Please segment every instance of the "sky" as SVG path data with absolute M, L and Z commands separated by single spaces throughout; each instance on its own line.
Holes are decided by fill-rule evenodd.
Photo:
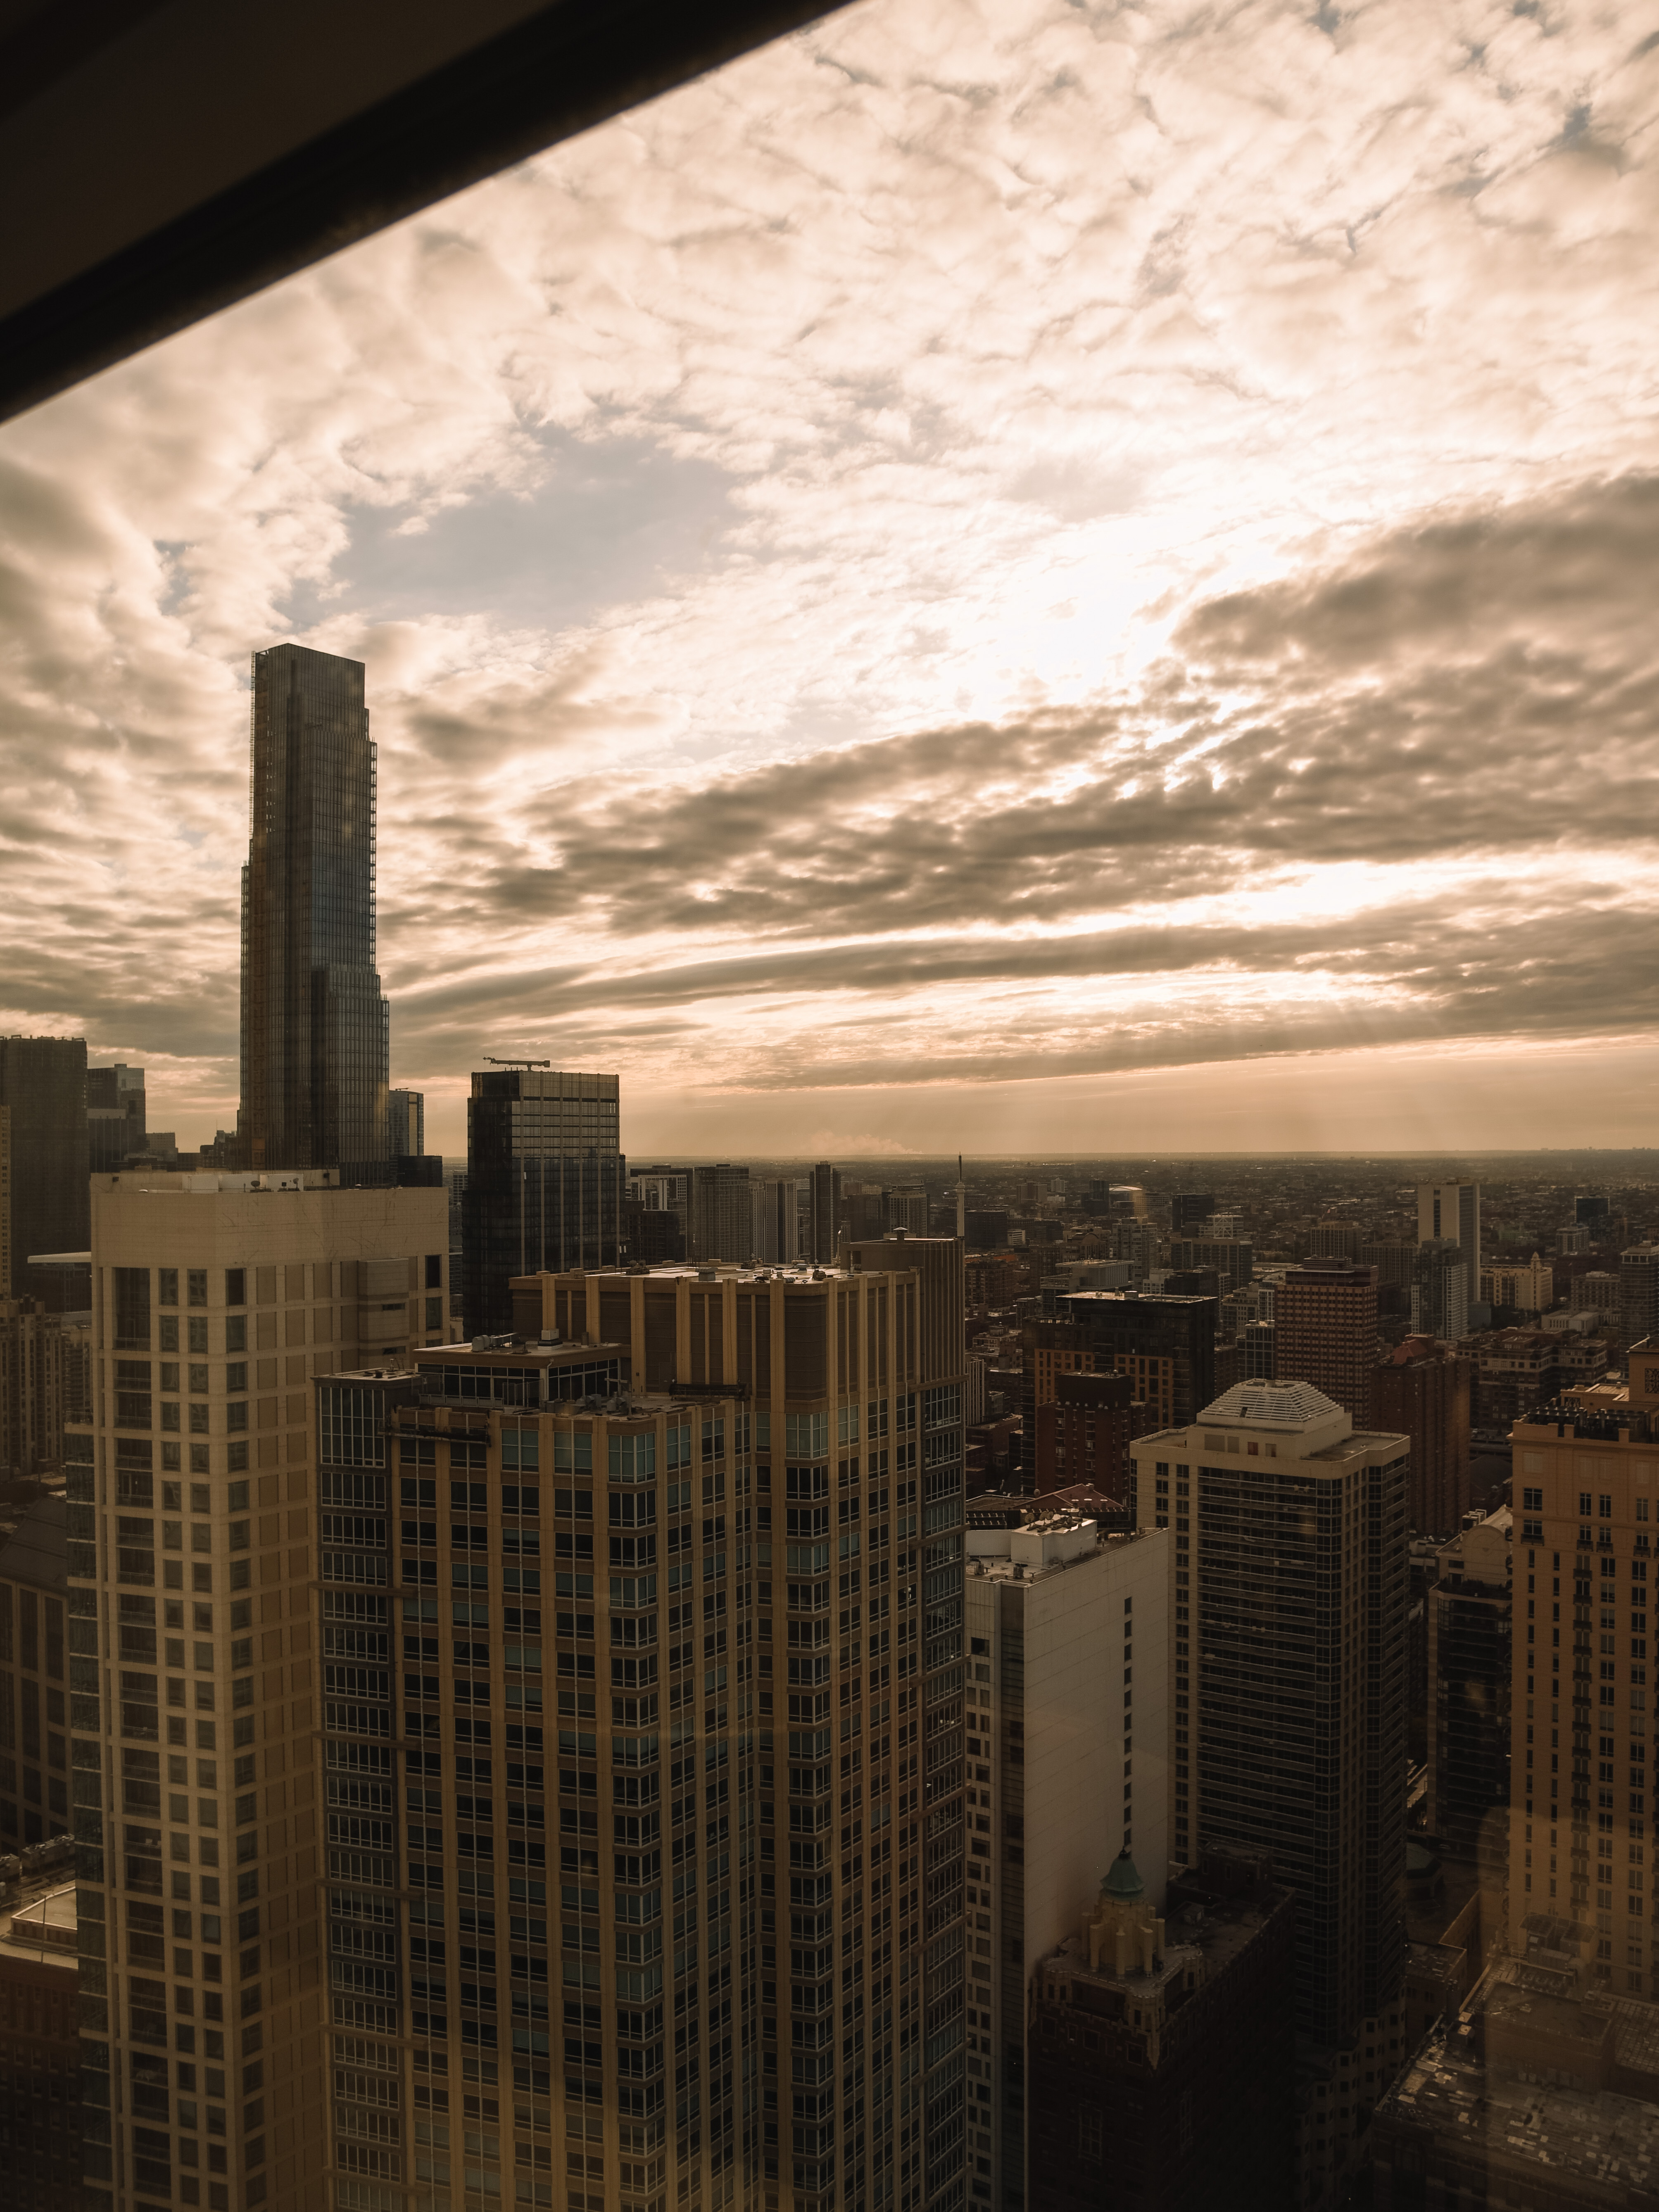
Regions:
M 624 1146 L 636 1155 L 1487 1146 L 1654 1142 L 1659 587 L 1659 14 L 1651 4 L 1067 5 L 1061 0 L 870 0 L 444 204 L 0 428 L 0 1029 L 66 1033 L 149 1070 L 150 1121 L 194 1144 L 235 1115 L 239 872 L 247 836 L 248 654 L 286 638 L 364 659 L 379 757 L 380 965 L 392 1006 L 392 1081 L 425 1090 L 431 1147 L 464 1152 L 466 1075 L 490 1052 L 622 1074 Z

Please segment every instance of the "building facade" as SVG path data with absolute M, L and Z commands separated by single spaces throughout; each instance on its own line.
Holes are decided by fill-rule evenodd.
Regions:
M 49 1494 L 31 1505 L 0 1552 L 0 1855 L 70 1833 L 68 1727 L 65 1616 L 67 1569 L 64 1502 Z
M 1443 1242 L 1455 1243 L 1462 1253 L 1471 1296 L 1479 1281 L 1481 1267 L 1481 1214 L 1480 1186 L 1474 1179 L 1458 1179 L 1417 1187 L 1418 1240 L 1419 1244 Z
M 1399 1903 L 1405 1858 L 1404 1805 L 1407 1443 L 1404 1437 L 1356 1431 L 1346 1412 L 1304 1383 L 1238 1384 L 1190 1427 L 1142 1438 L 1133 1447 L 1137 1525 L 1175 1528 L 1174 1855 L 1188 1863 L 1205 1852 L 1270 1864 L 1297 1894 L 1297 2019 L 1301 2033 L 1326 2046 L 1352 2037 L 1362 2021 L 1397 2008 L 1406 1948 Z
M 619 1082 L 615 1075 L 526 1069 L 489 1069 L 473 1073 L 468 1109 L 468 1168 L 463 1194 L 463 1298 L 466 1328 L 474 1334 L 496 1333 L 512 1327 L 511 1279 L 543 1269 L 615 1267 L 621 1260 L 627 1164 L 619 1149 Z
M 425 1155 L 423 1092 L 400 1087 L 388 1091 L 387 1125 L 387 1153 L 390 1159 Z
M 1057 1301 L 1063 1320 L 1083 1330 L 1093 1372 L 1117 1368 L 1131 1375 L 1135 1395 L 1146 1401 L 1150 1423 L 1170 1427 L 1190 1421 L 1212 1395 L 1218 1300 L 1206 1296 L 1166 1296 L 1141 1292 L 1084 1291 L 1062 1295 Z
M 36 1299 L 23 1297 L 0 1298 L 0 1477 L 31 1477 L 60 1464 L 68 1392 L 64 1323 L 60 1315 L 46 1312 Z
M 506 2100 L 508 2035 L 514 2036 L 514 2174 L 533 2190 L 538 2143 L 578 2145 L 592 2204 L 952 2207 L 963 2203 L 963 1710 L 960 1248 L 955 1241 L 894 1237 L 848 1247 L 841 1269 L 547 1275 L 515 1283 L 520 1343 L 422 1363 L 457 1374 L 428 1439 L 427 1411 L 397 1413 L 397 1483 L 441 1483 L 465 1414 L 468 1518 L 415 1516 L 441 1494 L 415 1489 L 400 1568 L 405 1635 L 421 1621 L 422 1674 L 386 1673 L 343 1734 L 423 1745 L 420 1834 L 377 1830 L 390 1872 L 354 1885 L 394 1890 L 410 1853 L 423 1862 L 420 1929 L 410 1921 L 406 2001 L 396 1900 L 335 1915 L 378 1925 L 376 2004 L 409 2003 L 409 2024 L 375 2027 L 377 2053 L 426 2034 L 442 1995 L 446 2065 L 413 2068 L 392 2102 L 408 2117 L 360 2138 L 419 2161 L 422 2084 Z M 515 1407 L 476 1376 L 556 1363 L 562 1349 L 628 1382 L 618 1394 L 598 1374 L 568 1412 Z M 530 1644 L 525 1513 L 550 1507 L 556 1610 Z M 562 1920 L 496 1879 L 541 1875 L 513 1846 L 552 1828 L 557 1798 Z M 479 1978 L 483 1913 L 529 1923 L 510 1963 L 523 1989 Z M 508 1728 L 505 1798 L 481 1811 L 479 1723 Z M 558 1792 L 528 1775 L 533 1712 L 559 1735 Z M 493 1611 L 500 1575 L 518 1638 L 501 1662 Z M 540 1483 L 528 1509 L 523 1434 L 533 1414 Z M 408 1421 L 439 1457 L 402 1472 Z M 390 1637 L 392 1622 L 372 1606 L 337 1619 Z M 374 1583 L 368 1569 L 341 1569 L 339 1601 Z M 503 2069 L 499 2086 L 465 2075 L 467 2057 Z M 482 1608 L 451 1641 L 452 1603 Z M 366 2160 L 351 2170 L 381 2186 L 388 2167 Z
M 1372 1378 L 1372 1413 L 1380 1429 L 1407 1435 L 1412 1448 L 1408 1515 L 1412 1529 L 1420 1535 L 1448 1536 L 1459 1528 L 1468 1507 L 1474 1363 L 1466 1356 L 1431 1339 L 1413 1336 L 1404 1340 L 1376 1369 Z
M 1171 1887 L 1160 1909 L 1127 1851 L 1112 1865 L 1083 1924 L 1037 1960 L 1030 1994 L 1031 2201 L 1051 2212 L 1278 2212 L 1294 2201 L 1291 2084 L 1294 2077 L 1292 1896 L 1261 1869 L 1210 1861 Z
M 1032 2196 L 1028 2112 L 1037 2088 L 1026 2030 L 1030 1966 L 1054 1947 L 1092 1900 L 1103 1847 L 1135 1848 L 1152 1870 L 1148 1905 L 1161 1910 L 1168 1864 L 1170 1540 L 1153 1532 L 1102 1538 L 1093 1520 L 1075 1511 L 1049 1510 L 1018 1528 L 972 1527 L 968 1533 L 966 1736 L 967 1808 L 967 2106 L 969 2204 L 1015 2212 L 1047 2201 Z
M 1439 1548 L 1436 1579 L 1425 1593 L 1427 1687 L 1427 1804 L 1429 1829 L 1445 1855 L 1469 1863 L 1486 1862 L 1500 1878 L 1507 1872 L 1506 1819 L 1510 1802 L 1513 1610 L 1511 1512 L 1506 1506 L 1468 1527 Z
M 86 2195 L 89 2212 L 201 2204 L 216 2212 L 314 2203 L 327 2150 L 319 1880 L 311 1405 L 313 1377 L 365 1358 L 389 1370 L 444 1333 L 446 1216 L 441 1191 L 341 1190 L 327 1175 L 154 1175 L 101 1178 L 91 1194 L 95 1379 L 93 1423 L 66 1436 L 71 1799 L 79 1885 Z
M 1274 1299 L 1274 1370 L 1277 1381 L 1305 1382 L 1346 1411 L 1356 1429 L 1366 1429 L 1371 1421 L 1371 1391 L 1377 1351 L 1377 1285 L 1373 1268 L 1342 1260 L 1312 1261 L 1285 1270 Z
M 750 1257 L 771 1264 L 793 1264 L 799 1256 L 799 1185 L 793 1177 L 754 1179 L 750 1182 L 751 1219 Z
M 57 1269 L 30 1267 L 33 1255 L 85 1251 L 88 1241 L 87 1059 L 84 1038 L 0 1036 L 0 1109 L 7 1123 L 3 1195 L 9 1194 L 8 1218 L 0 1244 L 10 1249 L 10 1277 L 0 1285 L 0 1295 L 31 1295 L 53 1311 L 62 1304 L 63 1278 Z
M 696 1166 L 691 1172 L 690 1256 L 696 1261 L 744 1263 L 755 1257 L 753 1201 L 748 1169 L 726 1164 Z
M 1127 1498 L 1130 1443 L 1148 1423 L 1146 1404 L 1134 1397 L 1131 1377 L 1120 1370 L 1104 1374 L 1067 1372 L 1055 1377 L 1054 1399 L 1038 1408 L 1035 1443 L 1035 1486 L 1039 1495 L 1086 1482 L 1114 1499 Z
M 363 663 L 286 643 L 252 656 L 252 833 L 242 884 L 242 1102 L 238 1133 L 244 1164 L 254 1170 L 339 1168 L 345 1176 L 381 1170 L 386 1158 L 390 1013 L 375 966 L 376 761 L 365 701 Z
M 87 1071 L 87 1108 L 89 1174 L 118 1171 L 129 1154 L 145 1151 L 147 1140 L 145 1075 L 142 1068 L 118 1063 L 106 1067 L 89 1067 Z
M 77 2007 L 76 1893 L 72 1881 L 0 1914 L 0 2158 L 8 2212 L 78 2212 L 82 2091 Z
M 808 1224 L 810 1249 L 805 1255 L 822 1266 L 834 1262 L 842 1219 L 842 1179 L 840 1171 L 829 1162 L 820 1162 L 811 1170 L 809 1182 Z

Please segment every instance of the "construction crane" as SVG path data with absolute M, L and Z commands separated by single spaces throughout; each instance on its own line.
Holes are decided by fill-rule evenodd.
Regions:
M 500 1058 L 491 1055 L 483 1055 L 485 1064 L 507 1067 L 537 1068 L 550 1069 L 552 1063 L 549 1059 L 536 1060 L 520 1057 L 510 1058 Z

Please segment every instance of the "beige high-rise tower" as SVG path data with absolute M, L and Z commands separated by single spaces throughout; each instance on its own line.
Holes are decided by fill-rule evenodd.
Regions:
M 316 1644 L 313 1626 L 312 1377 L 349 1362 L 393 1368 L 446 1333 L 448 1222 L 441 1190 L 341 1191 L 324 1172 L 272 1176 L 127 1172 L 93 1181 L 93 1419 L 67 1436 L 71 1793 L 79 1883 L 86 2203 L 113 2212 L 200 2204 L 218 2212 L 314 2203 L 326 2148 Z
M 955 1240 L 887 1239 L 848 1248 L 836 1267 L 549 1273 L 513 1281 L 516 1333 L 422 1354 L 413 1378 L 347 1373 L 322 1381 L 319 1480 L 330 2038 L 336 2090 L 330 2196 L 341 2207 L 561 2206 L 583 2212 L 915 2212 L 964 2203 L 962 1258 Z

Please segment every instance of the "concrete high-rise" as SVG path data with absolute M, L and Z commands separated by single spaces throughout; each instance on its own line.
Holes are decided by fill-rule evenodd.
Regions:
M 1656 1757 L 1648 1653 L 1659 1492 L 1659 1339 L 1630 1346 L 1627 1384 L 1601 1383 L 1570 1390 L 1519 1414 L 1512 1431 L 1515 1511 L 1509 1948 L 1521 1960 L 1535 1948 L 1568 1956 L 1603 1993 L 1659 1997 L 1659 1930 L 1651 1924 L 1653 1878 L 1649 1799 Z
M 511 1279 L 544 1268 L 599 1268 L 620 1263 L 627 1166 L 619 1147 L 619 1081 L 611 1074 L 493 1067 L 473 1074 L 468 1109 L 468 1169 L 462 1197 L 464 1311 L 468 1331 L 480 1334 L 507 1330 L 513 1324 Z
M 750 1185 L 751 1206 L 751 1255 L 756 1260 L 777 1264 L 793 1264 L 799 1255 L 799 1184 L 794 1177 L 751 1179 Z
M 1377 1358 L 1377 1291 L 1375 1269 L 1343 1259 L 1313 1259 L 1285 1271 L 1274 1298 L 1274 1372 L 1279 1382 L 1305 1382 L 1347 1412 L 1355 1426 L 1363 1429 L 1370 1423 L 1372 1378 Z
M 58 1315 L 46 1313 L 35 1299 L 0 1297 L 0 1477 L 32 1476 L 61 1462 L 67 1396 L 64 1322 Z
M 754 1217 L 749 1174 L 746 1167 L 720 1164 L 696 1166 L 691 1170 L 690 1257 L 704 1261 L 745 1262 L 753 1257 Z
M 245 1166 L 258 1169 L 339 1168 L 344 1176 L 382 1172 L 387 1152 L 389 1012 L 375 964 L 376 761 L 365 701 L 363 663 L 286 643 L 252 655 L 251 841 L 243 875 L 241 1103 L 237 1136 Z
M 62 1302 L 64 1280 L 59 1270 L 29 1266 L 33 1255 L 86 1251 L 88 1241 L 88 1188 L 87 1055 L 84 1038 L 0 1036 L 0 1109 L 9 1122 L 9 1160 L 10 1278 L 0 1285 L 0 1295 L 31 1295 L 55 1311 Z
M 422 1157 L 425 1154 L 424 1131 L 424 1093 L 403 1087 L 388 1091 L 387 1154 L 390 1159 Z
M 1468 1508 L 1474 1361 L 1431 1338 L 1408 1337 L 1377 1365 L 1372 1378 L 1371 1413 L 1381 1430 L 1406 1434 L 1410 1440 L 1411 1461 L 1408 1516 L 1411 1527 L 1419 1536 L 1449 1536 L 1459 1528 Z
M 1425 1592 L 1427 1657 L 1427 1799 L 1429 1827 L 1445 1855 L 1468 1862 L 1496 1861 L 1492 1870 L 1499 1886 L 1507 1872 L 1506 1820 L 1510 1802 L 1513 1611 L 1510 1509 L 1506 1506 L 1466 1528 L 1439 1549 L 1437 1578 Z
M 1099 1373 L 1117 1370 L 1130 1375 L 1137 1397 L 1146 1401 L 1149 1423 L 1161 1428 L 1187 1424 L 1213 1395 L 1216 1332 L 1220 1304 L 1214 1296 L 1081 1291 L 1060 1295 L 1057 1301 L 1060 1319 L 1083 1330 L 1088 1358 L 1072 1363 Z
M 1410 1299 L 1413 1334 L 1455 1344 L 1468 1334 L 1468 1307 L 1474 1282 L 1463 1247 L 1449 1239 L 1423 1242 L 1413 1255 Z
M 510 2062 L 520 2172 L 550 2140 L 582 2154 L 589 2207 L 621 2204 L 942 2207 L 963 2200 L 963 1726 L 961 1251 L 955 1241 L 894 1237 L 848 1248 L 847 1265 L 816 1273 L 673 1271 L 547 1275 L 513 1285 L 522 1343 L 443 1355 L 441 1404 L 397 1415 L 398 1455 L 380 1480 L 405 1497 L 404 1592 L 431 1582 L 417 1673 L 392 1674 L 389 1642 L 366 1648 L 375 1685 L 325 1723 L 344 1741 L 332 1764 L 377 1772 L 381 1868 L 342 1869 L 339 1954 L 384 1969 L 362 2023 L 375 2071 L 401 2075 L 402 2090 L 374 2100 L 421 2119 L 415 2089 L 499 2099 L 504 2122 Z M 393 1626 L 372 1566 L 325 1573 L 325 1623 L 388 1639 Z M 376 1744 L 420 1741 L 423 1792 L 408 1829 Z M 561 1404 L 523 1380 L 564 1358 L 591 1369 Z M 559 1609 L 532 1619 L 528 1556 L 551 1564 Z M 398 1890 L 420 1899 L 403 1994 Z M 419 2138 L 407 2119 L 367 2139 L 406 2155 Z M 452 1642 L 448 1598 L 460 1571 L 469 1608 Z M 562 1924 L 547 1910 L 556 1820 Z M 435 1510 L 447 1462 L 451 1513 Z M 382 1929 L 369 1952 L 351 1929 Z
M 810 1176 L 808 1219 L 811 1243 L 805 1255 L 822 1266 L 832 1263 L 836 1256 L 842 1218 L 842 1176 L 830 1163 L 822 1162 L 815 1165 Z
M 312 1378 L 360 1359 L 388 1370 L 443 1332 L 446 1220 L 441 1190 L 342 1190 L 323 1172 L 288 1175 L 122 1173 L 92 1187 L 92 1242 L 98 1387 L 94 1423 L 66 1437 L 72 1808 L 78 1858 L 82 2047 L 87 2100 L 84 2205 L 127 2212 L 144 2204 L 300 2209 L 317 2203 L 327 2140 L 319 1899 L 318 1674 L 311 1584 L 317 1571 L 310 1424 Z M 362 1450 L 356 1438 L 334 1446 L 336 1459 Z
M 1174 1526 L 1174 1850 L 1178 1862 L 1207 1854 L 1265 1863 L 1297 1893 L 1296 2010 L 1298 2033 L 1354 2070 L 1346 2103 L 1356 2140 L 1400 2053 L 1405 1934 L 1400 1905 L 1405 1863 L 1407 1438 L 1357 1431 L 1346 1411 L 1304 1382 L 1238 1384 L 1188 1427 L 1140 1439 L 1133 1447 L 1137 1526 Z
M 106 1067 L 87 1068 L 87 1105 L 89 1174 L 118 1171 L 128 1154 L 144 1152 L 147 1138 L 145 1077 L 143 1069 L 119 1063 Z
M 1463 1255 L 1471 1296 L 1478 1285 L 1481 1263 L 1480 1186 L 1470 1178 L 1418 1186 L 1417 1194 L 1419 1244 L 1438 1242 L 1456 1243 Z
M 1048 1509 L 1019 1528 L 973 1526 L 967 1534 L 965 1737 L 967 1791 L 967 1996 L 969 2203 L 1019 2212 L 1030 2203 L 1027 2113 L 1034 2084 L 1027 2036 L 1029 1969 L 1060 1942 L 1092 1902 L 1103 1857 L 1132 1850 L 1148 1869 L 1147 1905 L 1161 1911 L 1169 1859 L 1170 1538 L 1152 1531 L 1103 1538 L 1086 1515 Z

